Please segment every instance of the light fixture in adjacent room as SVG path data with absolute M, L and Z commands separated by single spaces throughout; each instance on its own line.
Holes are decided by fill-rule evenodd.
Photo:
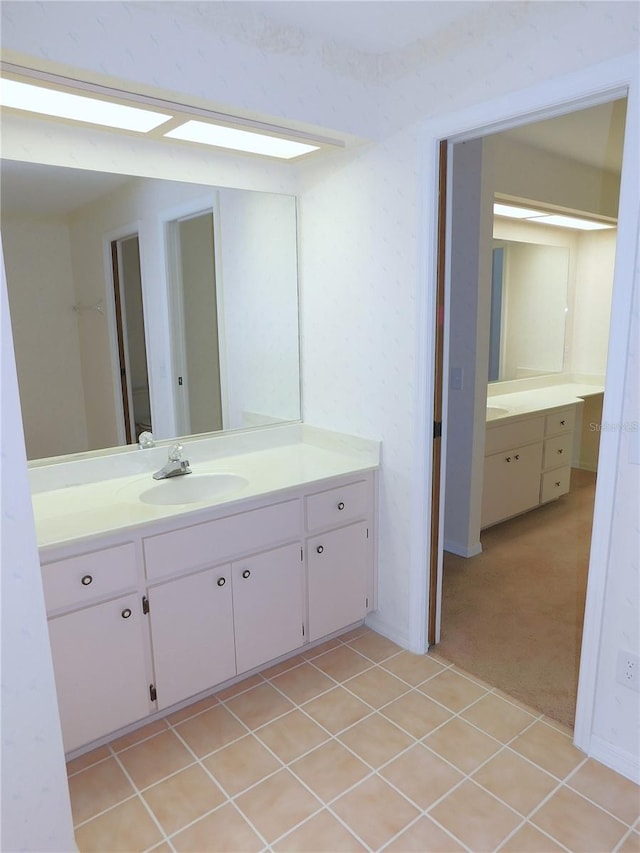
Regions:
M 514 218 L 519 220 L 553 226 L 563 227 L 581 230 L 599 230 L 615 228 L 615 223 L 610 223 L 600 220 L 583 218 L 548 212 L 499 203 L 495 203 L 493 209 L 494 215 L 503 217 Z
M 318 150 L 319 146 L 297 141 L 205 122 L 193 120 L 189 120 L 183 124 L 165 133 L 165 137 L 230 149 L 285 159 L 291 159 L 314 150 Z
M 3 78 L 0 82 L 0 104 L 5 107 L 53 117 L 93 124 L 123 130 L 145 133 L 156 128 L 173 118 L 169 115 L 101 99 L 80 95 L 10 79 Z

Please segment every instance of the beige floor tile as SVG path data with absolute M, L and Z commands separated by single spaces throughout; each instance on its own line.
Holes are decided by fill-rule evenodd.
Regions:
M 461 716 L 495 738 L 504 743 L 509 741 L 534 722 L 535 718 L 525 711 L 493 694 L 488 694 L 462 712 Z
M 344 687 L 355 694 L 366 703 L 377 709 L 397 698 L 410 690 L 409 686 L 388 672 L 376 666 L 354 677 L 343 683 Z
M 380 712 L 390 720 L 395 723 L 415 738 L 421 738 L 451 718 L 451 713 L 426 697 L 420 692 L 413 691 L 404 695 L 383 708 Z
M 215 694 L 220 701 L 225 701 L 246 691 L 265 682 L 264 681 L 260 674 L 255 674 L 220 691 Z
M 176 731 L 199 757 L 207 755 L 214 750 L 227 745 L 247 733 L 245 728 L 223 705 L 218 705 L 176 726 Z
M 375 632 L 363 623 L 361 625 L 339 635 L 338 640 L 342 642 L 347 643 L 360 637 L 367 635 L 374 634 Z
M 379 714 L 373 714 L 340 734 L 339 739 L 361 758 L 371 766 L 377 768 L 384 764 L 411 745 L 415 740 Z
M 451 670 L 445 670 L 417 688 L 434 700 L 444 705 L 453 711 L 458 712 L 480 698 L 486 693 L 485 689 L 467 678 Z
M 556 729 L 538 721 L 509 744 L 511 748 L 562 780 L 584 760 L 584 754 L 574 747 L 570 739 Z
M 384 660 L 402 651 L 401 647 L 396 644 L 387 638 L 374 632 L 369 632 L 347 641 L 350 648 L 367 657 L 372 661 L 379 662 Z
M 430 815 L 446 829 L 457 837 L 464 844 L 476 853 L 483 851 L 492 851 L 522 822 L 520 817 L 485 791 L 470 781 L 466 781 L 447 796 L 430 811 Z
M 425 853 L 425 851 L 436 851 L 440 853 L 457 853 L 465 850 L 462 846 L 438 826 L 427 816 L 423 816 L 406 830 L 385 849 L 385 853 Z
M 378 850 L 419 815 L 419 811 L 416 809 L 379 777 L 374 776 L 365 780 L 356 787 L 339 798 L 332 806 L 332 810 L 373 850 Z
M 84 754 L 68 762 L 66 766 L 68 776 L 85 769 L 90 766 L 111 756 L 111 752 L 108 746 L 105 745 Z
M 421 684 L 428 679 L 443 671 L 443 666 L 429 655 L 421 655 L 413 654 L 407 651 L 402 651 L 401 653 L 383 662 L 381 666 L 406 682 L 414 686 Z
M 319 810 L 321 804 L 288 770 L 284 769 L 276 774 L 261 782 L 253 788 L 236 799 L 237 805 L 251 822 L 266 839 L 270 843 Z
M 143 851 L 158 844 L 162 839 L 162 834 L 148 813 L 142 802 L 137 797 L 118 805 L 109 811 L 91 820 L 76 830 L 75 837 L 80 853 L 132 853 L 136 851 Z
M 215 752 L 202 762 L 229 795 L 234 796 L 277 770 L 282 766 L 252 734 L 247 736 Z
M 247 726 L 252 729 L 265 724 L 293 709 L 292 703 L 273 688 L 270 684 L 264 682 L 250 690 L 226 701 L 226 706 Z
M 331 853 L 355 853 L 366 850 L 347 829 L 332 815 L 328 811 L 324 810 L 306 821 L 284 838 L 274 844 L 272 849 L 277 853 L 318 853 L 318 851 L 331 851 Z
M 271 680 L 273 686 L 284 693 L 294 704 L 301 704 L 313 698 L 335 686 L 334 681 L 309 663 L 303 663 L 302 665 L 290 670 Z
M 339 682 L 358 674 L 368 668 L 372 666 L 372 662 L 356 652 L 348 646 L 342 644 L 341 646 L 313 659 L 313 664 L 320 669 L 327 675 Z
M 271 679 L 287 671 L 304 663 L 306 659 L 300 654 L 272 666 L 265 670 L 261 671 L 262 678 Z
M 640 787 L 634 783 L 611 770 L 593 759 L 589 759 L 567 782 L 569 786 L 609 811 L 621 820 L 631 826 L 640 816 Z
M 255 733 L 258 738 L 284 762 L 288 763 L 314 748 L 327 740 L 330 736 L 305 714 L 297 709 L 258 729 Z
M 195 765 L 183 770 L 147 789 L 143 795 L 167 835 L 173 834 L 223 803 L 227 798 L 199 765 Z
M 500 848 L 500 853 L 561 853 L 564 849 L 557 844 L 551 839 L 529 823 L 525 823 L 522 827 L 517 830 Z
M 341 640 L 335 638 L 305 650 L 301 653 L 301 657 L 307 660 L 311 660 L 331 650 L 337 649 L 342 646 Z
M 168 727 L 165 719 L 160 719 L 133 731 L 111 742 L 110 745 L 113 751 L 118 752 L 141 742 L 157 734 L 167 731 Z
M 168 842 L 163 842 L 158 845 L 153 847 L 148 853 L 173 853 L 172 849 Z
M 168 722 L 172 724 L 176 724 L 217 705 L 219 700 L 214 694 L 185 707 L 171 714 L 167 718 Z
M 192 756 L 172 731 L 166 731 L 120 753 L 118 757 L 138 788 L 142 789 L 185 767 L 194 761 Z
M 502 750 L 474 774 L 473 778 L 476 782 L 501 799 L 524 816 L 528 815 L 558 784 L 556 779 L 509 750 Z
M 341 687 L 337 687 L 331 691 L 305 704 L 304 709 L 313 719 L 333 734 L 336 734 L 371 713 L 371 709 L 357 698 Z
M 328 802 L 351 787 L 370 773 L 370 769 L 341 744 L 334 740 L 331 740 L 300 759 L 291 764 L 290 769 L 312 790 L 324 801 Z
M 464 677 L 481 687 L 486 691 L 490 691 L 494 689 L 492 685 L 478 676 L 456 665 L 452 665 L 451 671 Z
M 622 843 L 616 853 L 640 853 L 640 834 L 634 831 L 630 833 L 626 839 Z
M 537 709 L 517 699 L 504 691 L 494 687 L 493 693 L 506 701 L 510 702 L 528 713 L 537 718 L 541 718 L 541 712 Z M 562 726 L 558 722 L 557 726 Z
M 573 728 L 558 721 L 546 715 L 542 716 L 542 721 L 561 732 L 573 740 L 574 732 Z
M 500 744 L 459 718 L 454 718 L 424 739 L 424 744 L 457 767 L 465 773 L 470 773 L 500 749 Z
M 585 799 L 578 794 L 563 786 L 531 816 L 530 821 L 542 829 L 567 848 L 574 851 L 601 853 L 601 851 L 612 851 L 628 830 L 625 825 Z
M 380 774 L 422 809 L 426 809 L 464 779 L 464 776 L 422 745 L 418 744 L 380 770 Z
M 192 825 L 172 838 L 172 843 L 178 853 L 227 853 L 249 853 L 262 850 L 265 845 L 244 818 L 231 804 L 227 804 Z
M 134 795 L 135 791 L 113 757 L 99 763 L 95 764 L 69 778 L 69 788 L 74 825 L 81 823 L 120 802 Z

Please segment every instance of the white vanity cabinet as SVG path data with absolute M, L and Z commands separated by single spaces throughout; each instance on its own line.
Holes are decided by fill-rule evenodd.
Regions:
M 367 479 L 314 494 L 306 497 L 306 524 L 308 533 L 323 532 L 307 538 L 308 597 L 309 603 L 308 612 L 309 638 L 312 642 L 344 626 L 363 619 L 372 605 L 371 573 L 368 568 L 372 565 L 370 523 L 373 511 L 372 503 L 373 491 Z
M 135 546 L 128 543 L 42 565 L 45 599 L 49 616 L 48 623 L 65 751 L 69 752 L 103 735 L 144 718 L 153 710 L 149 691 L 152 675 L 149 668 L 148 641 L 141 600 L 137 592 L 138 580 Z
M 486 432 L 481 528 L 487 527 L 536 507 L 569 492 L 573 432 L 575 417 L 574 407 L 541 413 L 506 423 L 495 421 L 487 424 Z

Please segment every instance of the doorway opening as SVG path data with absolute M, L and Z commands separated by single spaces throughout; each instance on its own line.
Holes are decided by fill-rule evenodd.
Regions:
M 583 262 L 575 258 L 581 239 L 572 231 L 571 280 L 558 326 L 567 336 L 560 344 L 561 363 L 556 369 L 548 367 L 546 333 L 554 324 L 549 312 L 533 316 L 531 303 L 522 303 L 530 324 L 515 336 L 520 343 L 528 336 L 546 343 L 539 365 L 522 362 L 518 375 L 508 379 L 500 373 L 500 355 L 507 337 L 490 345 L 489 329 L 502 321 L 506 310 L 491 309 L 491 291 L 503 288 L 503 276 L 492 275 L 492 239 L 497 235 L 491 210 L 496 199 L 514 205 L 536 204 L 550 211 L 614 219 L 617 212 L 625 106 L 624 100 L 615 100 L 594 108 L 450 146 L 451 238 L 447 306 L 449 345 L 444 357 L 448 416 L 445 422 L 447 458 L 442 460 L 446 473 L 440 652 L 463 668 L 566 723 L 573 724 L 597 462 L 597 446 L 608 337 L 608 310 L 603 310 L 603 290 L 608 292 L 606 308 L 610 307 L 616 239 L 582 240 Z M 543 416 L 536 489 L 525 515 L 520 515 L 516 498 L 507 500 L 504 518 L 488 520 L 483 508 L 488 481 L 494 476 L 485 461 L 485 429 L 503 426 L 487 420 L 487 403 L 497 412 L 505 399 L 498 391 L 513 394 L 574 383 L 594 386 L 579 405 L 571 470 L 573 485 L 568 495 L 550 503 L 542 499 L 542 454 L 546 448 Z M 576 152 L 570 141 L 571 128 L 593 121 L 598 133 L 581 134 Z M 518 252 L 527 241 L 520 226 L 514 240 L 513 267 L 517 268 Z M 542 648 L 541 631 L 548 637 L 554 624 L 560 628 L 546 650 Z M 549 552 L 551 522 L 558 525 L 554 554 Z M 509 413 L 504 430 L 527 420 Z M 490 372 L 508 388 L 486 387 Z M 503 230 L 498 229 L 499 250 L 509 247 Z M 593 179 L 591 198 L 587 198 L 586 175 Z M 547 246 L 564 242 L 546 233 Z M 528 449 L 535 443 L 528 438 L 520 443 Z M 559 667 L 553 687 L 552 667 Z M 559 706 L 553 691 L 563 693 Z M 561 400 L 554 391 L 551 403 Z
M 152 431 L 150 398 L 145 335 L 139 243 L 138 234 L 131 234 L 111 241 L 111 262 L 113 283 L 117 345 L 124 434 L 127 445 L 136 442 L 143 431 Z

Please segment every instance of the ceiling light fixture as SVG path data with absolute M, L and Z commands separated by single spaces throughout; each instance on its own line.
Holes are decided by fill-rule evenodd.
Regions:
M 563 227 L 581 230 L 599 230 L 615 228 L 615 224 L 591 219 L 587 219 L 558 214 L 552 214 L 505 204 L 494 203 L 494 215 L 518 219 L 524 221 L 559 227 Z
M 158 127 L 168 121 L 173 116 L 139 108 L 22 82 L 10 79 L 3 78 L 0 82 L 0 104 L 5 107 L 60 118 L 119 129 L 145 133 Z
M 287 139 L 195 120 L 191 120 L 165 133 L 165 137 L 230 149 L 285 159 L 291 159 L 318 149 L 318 146 Z

